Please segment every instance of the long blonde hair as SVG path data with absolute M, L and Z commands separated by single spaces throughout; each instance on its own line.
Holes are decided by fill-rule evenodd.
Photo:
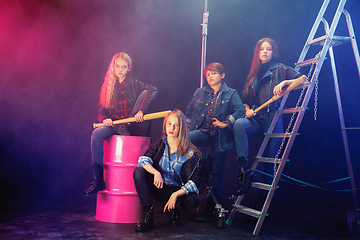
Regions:
M 128 63 L 128 68 L 130 72 L 130 70 L 132 65 L 132 61 L 129 55 L 123 52 L 119 52 L 121 53 L 116 53 L 113 57 L 110 63 L 108 70 L 104 79 L 104 83 L 102 85 L 100 93 L 100 97 L 99 104 L 104 107 L 107 108 L 114 108 L 115 106 L 116 101 L 116 97 L 114 93 L 114 88 L 115 84 L 118 79 L 115 74 L 114 70 L 115 60 L 119 58 L 123 59 L 124 60 Z
M 179 124 L 179 133 L 177 139 L 178 137 L 178 144 L 177 151 L 179 156 L 185 155 L 188 150 L 192 150 L 199 158 L 201 158 L 201 154 L 199 150 L 190 142 L 189 137 L 186 118 L 182 111 L 178 110 L 175 110 L 166 115 L 164 119 L 163 126 L 163 134 L 166 135 L 166 123 L 170 115 L 174 115 L 177 117 Z M 188 156 L 186 157 L 191 157 L 189 156 Z

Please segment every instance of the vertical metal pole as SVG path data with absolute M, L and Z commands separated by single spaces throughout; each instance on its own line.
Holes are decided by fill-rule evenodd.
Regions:
M 206 56 L 206 49 L 207 31 L 207 26 L 209 13 L 207 10 L 207 4 L 208 0 L 205 0 L 204 4 L 203 23 L 201 24 L 202 26 L 202 40 L 201 59 L 201 69 L 200 88 L 202 88 L 204 83 L 204 75 L 203 73 L 205 68 Z

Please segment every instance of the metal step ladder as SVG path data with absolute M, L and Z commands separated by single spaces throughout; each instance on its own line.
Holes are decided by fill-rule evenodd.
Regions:
M 289 93 L 284 96 L 281 103 L 278 111 L 276 112 L 271 125 L 265 136 L 251 169 L 255 171 L 259 163 L 274 164 L 274 177 L 271 185 L 258 182 L 252 182 L 251 187 L 268 191 L 267 197 L 261 210 L 254 209 L 241 205 L 244 195 L 237 197 L 229 217 L 226 222 L 229 226 L 238 211 L 257 219 L 257 222 L 252 235 L 258 236 L 272 199 L 286 163 L 296 136 L 310 99 L 312 93 L 315 87 L 315 97 L 316 99 L 318 75 L 328 52 L 330 57 L 333 74 L 339 113 L 348 167 L 348 173 L 351 177 L 351 183 L 356 211 L 359 211 L 358 203 L 355 189 L 356 189 L 352 170 L 349 150 L 346 133 L 347 128 L 345 128 L 339 89 L 332 47 L 347 42 L 351 42 L 358 70 L 360 77 L 360 59 L 351 19 L 349 14 L 344 8 L 346 0 L 340 0 L 330 28 L 323 17 L 330 0 L 324 0 L 320 10 L 296 65 L 296 69 L 311 65 L 308 75 L 308 82 L 297 88 L 302 89 L 297 103 L 294 108 L 283 109 L 287 100 Z M 268 143 L 271 138 L 282 138 L 281 144 L 276 156 L 273 158 L 266 158 L 262 156 Z M 292 114 L 287 128 L 284 133 L 273 133 L 273 130 L 281 114 Z M 349 36 L 333 36 L 342 13 L 345 15 L 348 27 Z M 304 60 L 310 47 L 315 45 L 322 46 L 320 51 L 313 59 Z M 314 39 L 316 33 L 321 22 L 324 22 L 325 35 Z M 316 106 L 314 116 L 316 117 Z

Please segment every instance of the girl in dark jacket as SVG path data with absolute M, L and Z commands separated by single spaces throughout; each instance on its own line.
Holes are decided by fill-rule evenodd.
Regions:
M 149 147 L 145 154 L 139 158 L 138 166 L 134 171 L 134 184 L 142 206 L 144 215 L 142 220 L 137 224 L 135 230 L 138 232 L 143 232 L 151 230 L 154 226 L 153 213 L 153 205 L 151 202 L 150 197 L 156 200 L 166 202 L 164 209 L 170 212 L 170 224 L 177 227 L 180 223 L 180 218 L 179 211 L 186 209 L 193 209 L 199 204 L 198 192 L 199 182 L 198 184 L 197 167 L 198 160 L 202 156 L 197 149 L 189 140 L 186 119 L 183 113 L 179 109 L 169 113 L 165 118 L 163 124 L 163 132 L 165 136 Z
M 151 106 L 158 93 L 156 87 L 128 77 L 130 71 L 132 66 L 132 61 L 129 55 L 121 51 L 113 56 L 103 83 L 100 94 L 98 120 L 106 125 L 99 127 L 94 130 L 91 136 L 92 172 L 93 176 L 93 180 L 89 188 L 83 193 L 87 196 L 98 192 L 106 188 L 103 176 L 103 144 L 105 140 L 116 134 L 123 135 L 144 136 L 148 133 L 149 121 L 143 121 L 143 115 L 151 110 Z M 129 123 L 121 125 L 113 125 L 114 120 L 135 117 L 136 123 Z
M 294 79 L 298 77 L 299 73 L 294 69 L 283 64 L 277 62 L 279 57 L 277 44 L 272 38 L 263 38 L 258 41 L 255 48 L 251 68 L 246 80 L 242 95 L 242 100 L 246 110 L 246 118 L 241 118 L 237 119 L 234 125 L 235 140 L 238 157 L 237 159 L 240 169 L 239 177 L 240 183 L 238 191 L 238 195 L 244 194 L 248 189 L 250 185 L 253 173 L 249 169 L 247 157 L 248 157 L 248 143 L 247 134 L 262 135 L 268 131 L 275 113 L 281 103 L 281 98 L 271 104 L 266 108 L 256 113 L 253 111 L 258 107 L 274 96 L 280 94 L 283 88 L 292 83 Z M 281 140 L 280 138 L 277 139 L 271 139 L 263 156 L 274 157 L 279 147 Z M 280 116 L 274 129 L 273 133 L 278 133 L 283 132 L 283 127 L 282 116 Z M 269 163 L 269 169 L 273 169 Z

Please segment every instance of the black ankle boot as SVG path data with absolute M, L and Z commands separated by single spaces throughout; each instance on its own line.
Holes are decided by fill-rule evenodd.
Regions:
M 180 211 L 176 210 L 173 210 L 169 212 L 170 216 L 169 221 L 170 225 L 174 227 L 180 226 Z
M 84 194 L 87 196 L 98 193 L 98 191 L 101 191 L 106 189 L 106 188 L 103 175 L 103 166 L 95 163 L 93 165 L 92 163 L 93 179 L 93 180 L 90 186 L 87 190 L 85 190 Z
M 248 163 L 248 161 L 246 157 L 237 157 L 236 159 L 239 166 L 240 170 L 237 174 L 237 176 L 239 180 L 239 186 L 237 191 L 237 195 L 239 196 L 245 194 L 249 189 L 251 185 L 252 180 L 254 176 L 254 175 L 253 171 L 249 168 Z
M 154 227 L 153 210 L 153 204 L 151 205 L 143 208 L 143 217 L 141 221 L 136 224 L 135 231 L 138 232 L 144 232 L 152 230 Z

